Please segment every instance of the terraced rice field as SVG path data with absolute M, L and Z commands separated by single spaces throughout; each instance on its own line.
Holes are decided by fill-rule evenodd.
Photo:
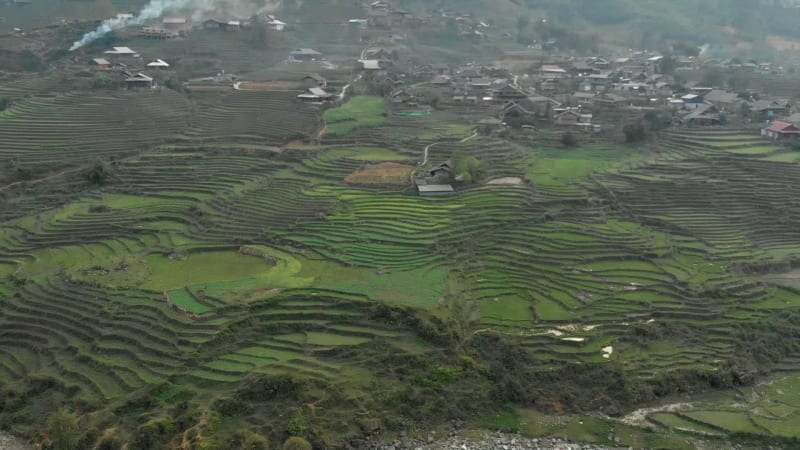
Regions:
M 312 136 L 323 124 L 321 112 L 275 92 L 201 93 L 187 98 L 162 92 L 88 97 L 73 95 L 28 98 L 0 117 L 0 157 L 51 169 L 64 160 L 77 167 L 98 157 L 117 157 L 112 177 L 101 187 L 82 184 L 79 172 L 9 189 L 4 195 L 0 239 L 0 381 L 10 389 L 24 391 L 30 380 L 45 378 L 66 402 L 84 401 L 88 410 L 128 411 L 130 393 L 153 393 L 150 414 L 170 411 L 184 396 L 205 407 L 237 390 L 248 377 L 288 375 L 328 387 L 290 405 L 295 410 L 315 401 L 360 417 L 337 424 L 337 437 L 357 433 L 370 414 L 383 408 L 399 408 L 397 399 L 373 395 L 390 385 L 446 386 L 447 367 L 460 364 L 434 324 L 447 323 L 452 285 L 458 285 L 459 301 L 477 305 L 478 315 L 463 327 L 465 342 L 481 333 L 502 337 L 534 358 L 541 373 L 578 364 L 594 367 L 613 365 L 637 382 L 657 386 L 669 374 L 693 373 L 706 378 L 740 358 L 742 334 L 762 332 L 753 327 L 800 308 L 797 291 L 765 282 L 744 266 L 785 263 L 800 253 L 797 159 L 740 130 L 670 131 L 660 138 L 656 148 L 597 147 L 570 151 L 528 147 L 495 138 L 463 139 L 464 131 L 439 118 L 378 116 L 375 99 L 362 99 L 326 116 L 329 132 L 318 146 L 279 148 L 299 135 Z M 367 164 L 421 162 L 423 149 L 434 141 L 428 158 L 438 162 L 457 154 L 475 157 L 483 166 L 482 179 L 447 198 L 421 198 L 403 186 L 377 190 L 348 185 L 346 178 Z M 698 411 L 660 420 L 734 432 L 791 434 L 789 423 L 768 415 L 747 421 L 732 415 L 707 416 Z M 246 420 L 284 433 L 287 417 L 253 412 Z M 436 361 L 439 378 L 422 382 L 405 371 Z M 522 177 L 519 185 L 483 185 L 483 181 L 501 177 Z M 53 187 L 66 192 L 57 202 L 37 195 Z M 30 404 L 47 409 L 46 394 L 32 394 Z

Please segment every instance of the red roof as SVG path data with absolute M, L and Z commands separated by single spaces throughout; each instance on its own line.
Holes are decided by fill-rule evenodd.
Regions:
M 793 125 L 789 123 L 780 121 L 774 121 L 771 126 L 767 128 L 767 131 L 791 134 L 800 133 L 800 129 L 797 128 Z

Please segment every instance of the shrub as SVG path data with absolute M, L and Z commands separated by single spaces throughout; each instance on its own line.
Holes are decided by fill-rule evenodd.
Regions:
M 311 444 L 306 440 L 300 437 L 291 437 L 285 442 L 283 446 L 283 450 L 312 450 Z
M 242 450 L 269 450 L 269 444 L 268 440 L 264 437 L 256 433 L 248 432 L 245 437 L 244 441 L 242 445 Z
M 81 433 L 78 426 L 78 418 L 76 414 L 64 409 L 60 409 L 51 416 L 49 420 L 47 429 L 53 443 L 54 450 L 77 450 L 79 442 L 81 438 Z

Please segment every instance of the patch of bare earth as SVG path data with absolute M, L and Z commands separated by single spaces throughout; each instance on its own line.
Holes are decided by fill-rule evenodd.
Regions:
M 410 184 L 410 176 L 415 167 L 398 163 L 389 162 L 378 164 L 366 164 L 345 178 L 345 183 L 352 185 L 371 186 L 404 186 Z
M 498 178 L 488 181 L 486 185 L 497 186 L 516 186 L 521 185 L 524 183 L 522 179 L 518 177 L 501 177 L 503 178 Z

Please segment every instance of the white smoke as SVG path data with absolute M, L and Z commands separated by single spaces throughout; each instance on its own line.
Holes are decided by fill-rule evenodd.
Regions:
M 193 20 L 197 21 L 213 14 L 224 15 L 234 14 L 237 18 L 246 18 L 254 14 L 265 13 L 277 9 L 281 0 L 151 0 L 134 19 L 113 18 L 106 20 L 93 31 L 86 34 L 71 46 L 70 51 L 76 50 L 92 42 L 113 31 L 132 25 L 140 25 L 150 20 L 160 18 L 166 11 L 171 10 L 192 9 L 191 16 Z

